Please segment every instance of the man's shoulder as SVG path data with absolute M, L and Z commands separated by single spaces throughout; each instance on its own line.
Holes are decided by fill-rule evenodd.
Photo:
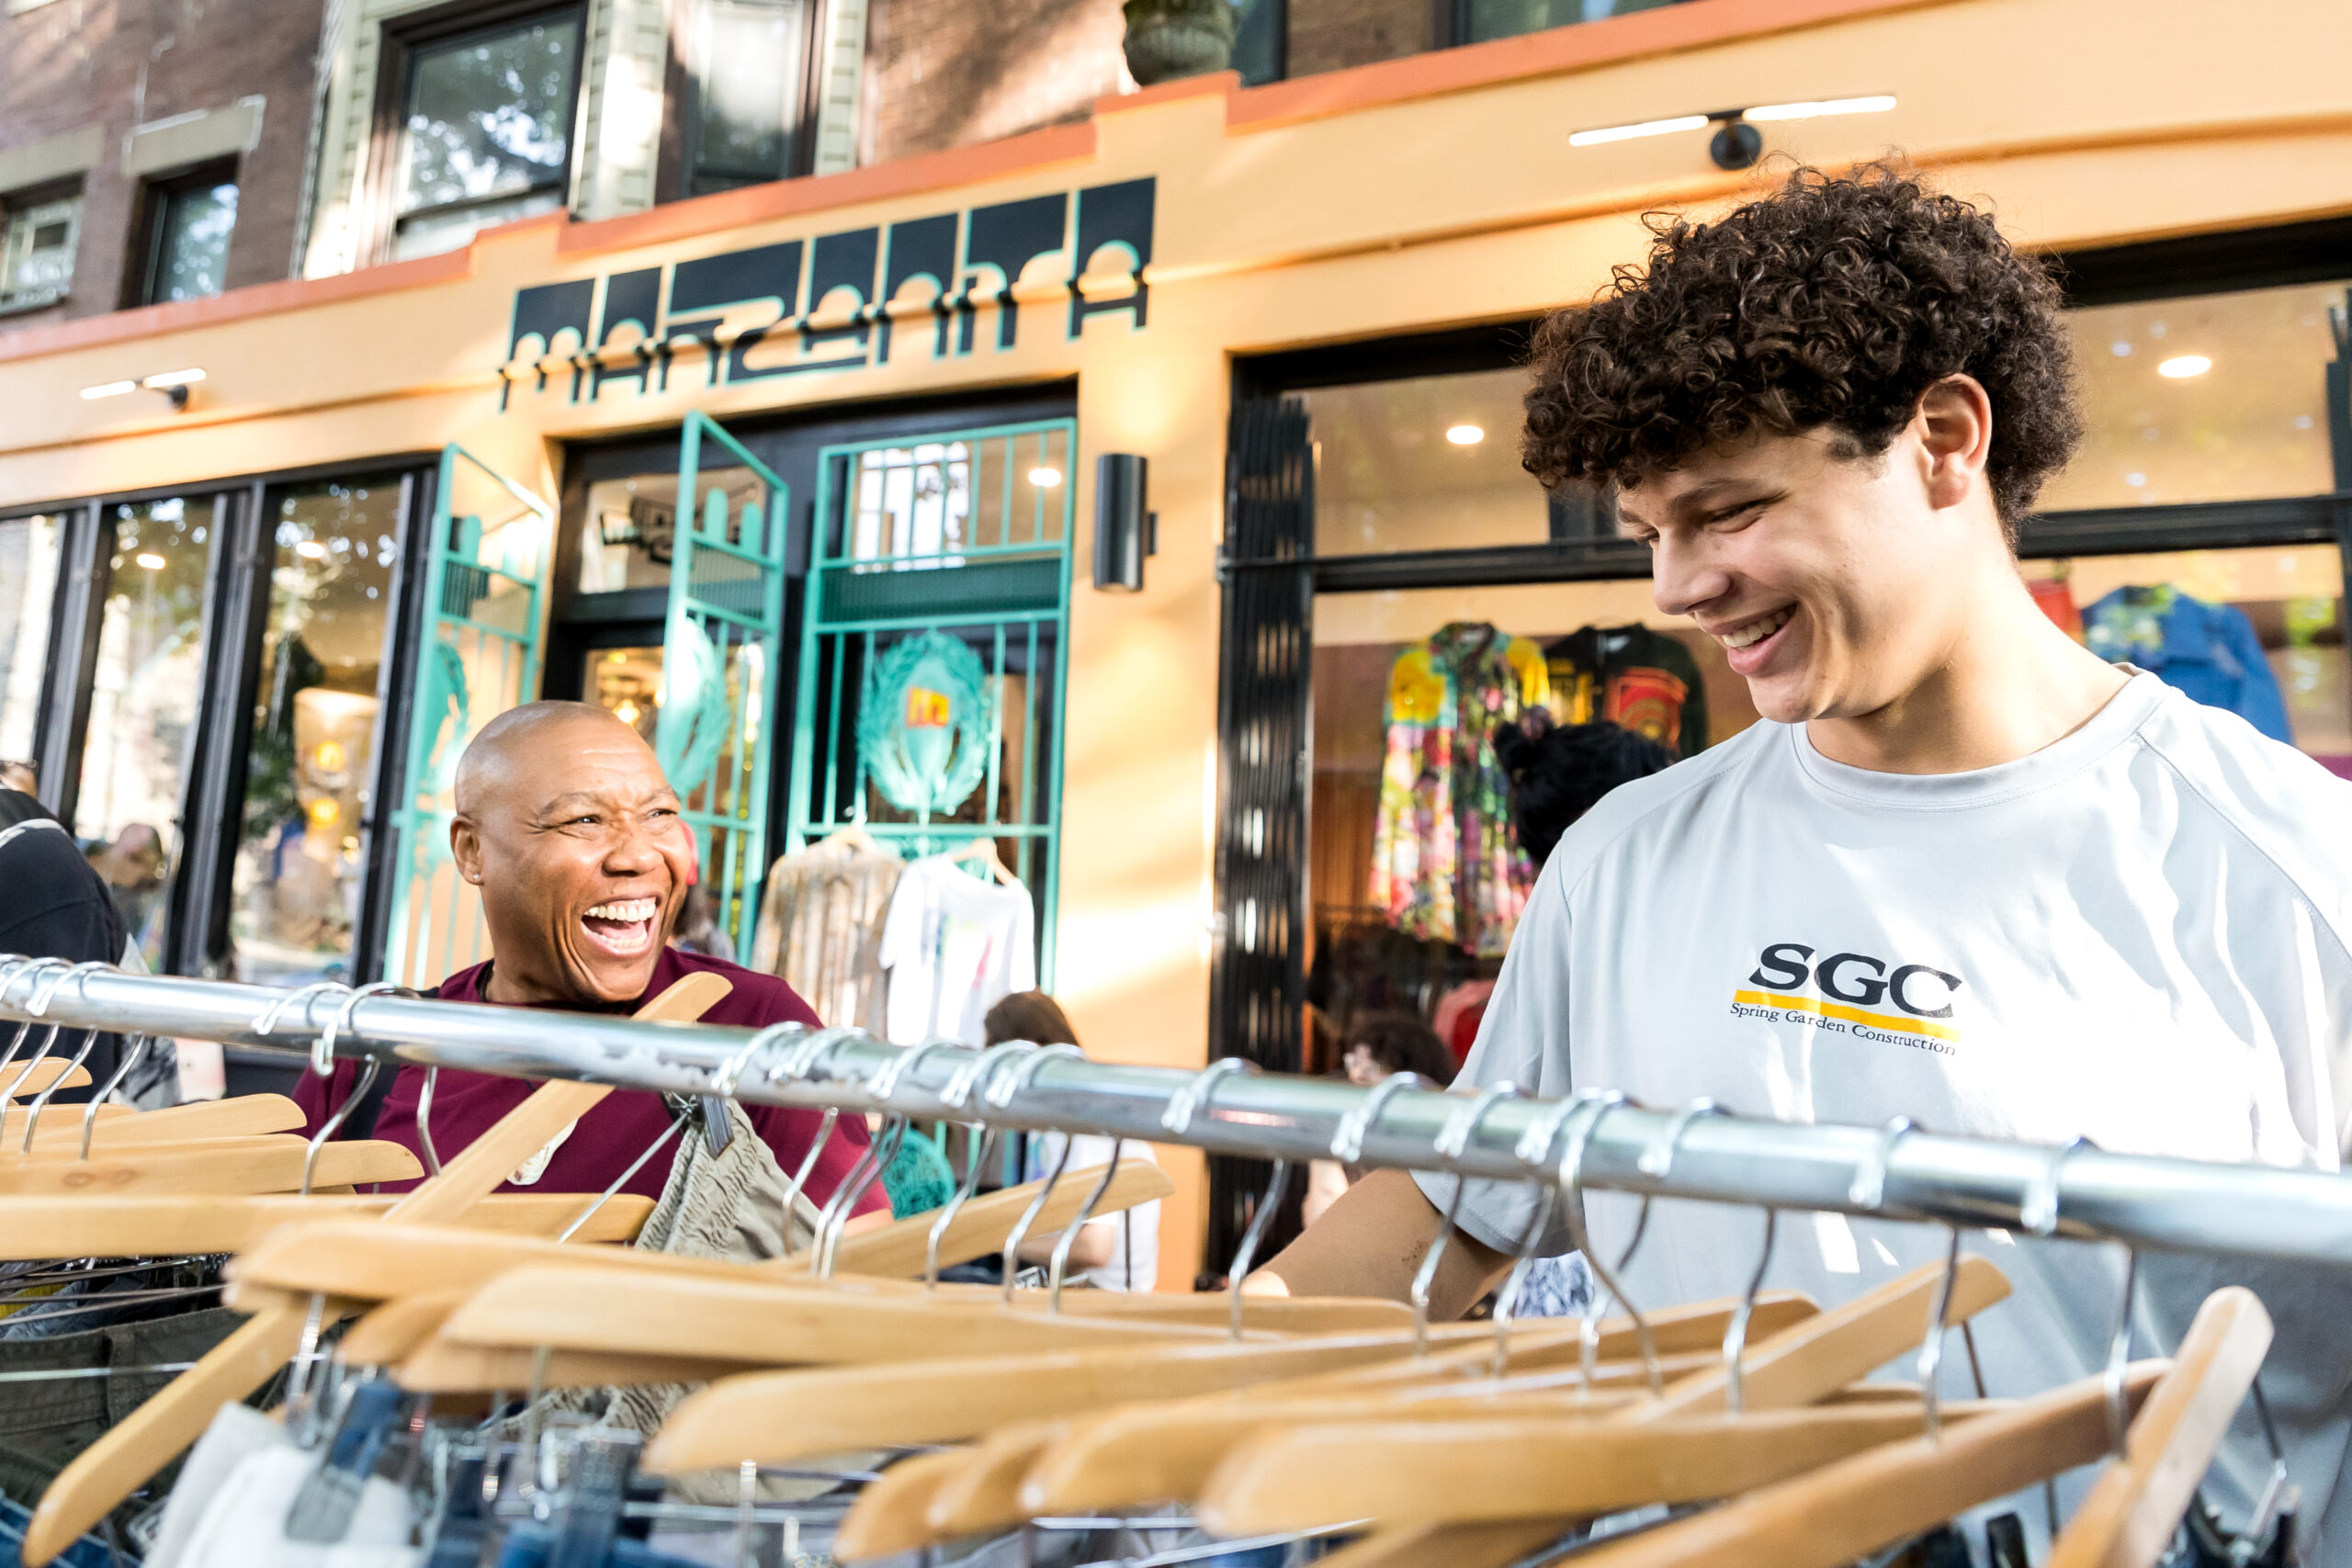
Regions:
M 2183 810 L 2200 812 L 2257 851 L 2333 914 L 2352 918 L 2352 784 L 2294 748 L 2269 738 L 2234 713 L 2199 704 L 2169 689 L 2139 727 L 2138 737 L 2149 753 L 2161 761 L 2184 795 Z
M 705 1015 L 705 1021 L 745 1027 L 759 1027 L 782 1022 L 820 1023 L 813 1009 L 782 978 L 718 957 L 672 948 L 667 955 L 679 975 L 707 972 L 729 982 L 731 993 Z

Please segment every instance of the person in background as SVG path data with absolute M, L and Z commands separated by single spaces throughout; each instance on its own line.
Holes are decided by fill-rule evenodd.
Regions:
M 1119 1292 L 1154 1291 L 1158 1283 L 1159 1201 L 1156 1200 L 1086 1224 L 1070 1248 L 1069 1282 Z M 1066 1014 L 1047 993 L 1033 990 L 1011 994 L 992 1006 L 982 1021 L 987 1046 L 1023 1040 L 1041 1045 L 1079 1043 Z M 1149 1145 L 1091 1134 L 1045 1133 L 1032 1138 L 1029 1179 L 1043 1179 L 1062 1160 L 1065 1140 L 1069 1145 L 1064 1175 L 1108 1164 L 1115 1148 L 1120 1158 L 1153 1158 Z M 1049 1262 L 1059 1234 L 1026 1239 L 1020 1256 L 1028 1262 Z
M 126 824 L 112 842 L 96 848 L 88 860 L 109 890 L 130 941 L 153 959 L 150 927 L 156 913 L 166 878 L 168 858 L 157 829 L 140 821 Z
M 0 953 L 122 964 L 129 946 L 123 918 L 100 874 L 84 857 L 70 831 L 29 793 L 8 785 L 0 789 L 0 886 L 11 890 L 5 908 L 0 908 Z M 174 1102 L 175 1055 L 166 1041 L 121 1089 L 149 1109 Z M 96 1087 L 108 1082 L 119 1062 L 119 1038 L 102 1033 L 83 1063 Z M 52 1047 L 68 1060 L 82 1047 L 80 1032 L 62 1032 Z M 59 1102 L 85 1102 L 92 1089 L 62 1089 L 55 1098 Z M 15 993 L 20 1001 L 31 995 L 31 981 Z
M 30 761 L 11 760 L 0 761 L 0 787 L 28 795 L 38 795 L 38 775 L 34 765 Z
M 1432 1028 L 1412 1014 L 1397 1011 L 1367 1011 L 1357 1016 L 1346 1033 L 1340 1068 L 1351 1084 L 1369 1089 L 1403 1071 L 1416 1074 L 1439 1089 L 1450 1085 L 1458 1067 L 1453 1056 Z M 1302 1211 L 1304 1224 L 1312 1225 L 1364 1172 L 1361 1166 L 1320 1159 L 1312 1162 Z

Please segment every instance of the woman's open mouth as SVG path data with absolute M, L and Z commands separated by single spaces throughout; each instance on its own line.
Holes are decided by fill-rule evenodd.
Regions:
M 642 955 L 654 945 L 661 902 L 652 897 L 607 901 L 584 911 L 580 921 L 592 949 L 616 958 L 632 958 Z
M 1788 604 L 1716 634 L 1726 652 L 1727 660 L 1734 671 L 1745 677 L 1758 672 L 1769 662 L 1781 642 L 1784 629 L 1797 613 L 1795 604 Z

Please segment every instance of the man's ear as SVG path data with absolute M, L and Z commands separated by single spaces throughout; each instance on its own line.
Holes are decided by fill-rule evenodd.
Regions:
M 462 815 L 453 818 L 450 828 L 450 838 L 453 858 L 462 877 L 469 883 L 480 884 L 482 874 L 482 854 L 479 829 L 471 820 Z
M 1962 504 L 1970 495 L 1983 490 L 1995 422 L 1989 396 L 1979 382 L 1965 374 L 1948 377 L 1931 386 L 1923 395 L 1915 420 L 1926 458 L 1925 478 L 1929 503 L 1939 510 Z

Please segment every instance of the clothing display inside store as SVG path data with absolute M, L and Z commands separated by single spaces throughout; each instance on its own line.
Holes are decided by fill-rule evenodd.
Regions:
M 2293 744 L 2280 690 L 2250 620 L 2235 606 L 2203 603 L 2167 584 L 2118 588 L 2083 611 L 2085 643 L 2103 658 L 2149 670 L 2198 702 L 2236 713 L 2271 739 Z
M 1508 779 L 1494 751 L 1495 730 L 1549 700 L 1547 676 L 1537 647 L 1487 624 L 1454 623 L 1402 654 L 1391 671 L 1385 711 L 1385 750 L 1368 897 L 1397 930 L 1415 938 L 1452 942 L 1475 954 L 1498 957 L 1505 951 L 1533 880 L 1533 868 L 1518 846 L 1510 818 Z
M 884 1032 L 887 984 L 880 951 L 883 925 L 906 863 L 860 828 L 848 827 L 773 863 L 763 897 L 749 966 L 781 977 L 821 1016 L 835 1023 Z
M 2221 1561 L 2256 1562 L 2326 1513 L 2329 1485 L 2294 1449 L 2266 1472 L 2292 1481 L 2251 1508 L 2211 1470 L 2274 1337 L 2263 1303 L 2237 1285 L 2209 1286 L 2176 1343 L 2100 1345 L 2105 1368 L 2052 1384 L 2019 1314 L 2044 1258 L 2104 1239 L 2238 1271 L 2267 1258 L 2336 1263 L 2352 1201 L 2333 1176 L 1732 1118 L 1702 1103 L 1668 1115 L 1600 1094 L 1549 1101 L 1252 1075 L 1092 1065 L 1072 1048 L 890 1046 L 846 1030 L 652 1028 L 605 1014 L 548 1037 L 524 1010 L 38 967 L 0 959 L 0 1018 L 313 1043 L 318 1057 L 560 1072 L 407 1197 L 198 1195 L 161 1178 L 141 1197 L 0 1194 L 0 1260 L 185 1252 L 230 1253 L 224 1306 L 250 1316 L 195 1366 L 145 1365 L 164 1382 L 19 1503 L 27 1568 L 96 1546 L 162 1568 L 628 1568 L 887 1559 L 932 1548 L 973 1563 L 1282 1563 L 1488 1565 L 1589 1559 L 1617 1568 L 1770 1561 L 1792 1568 L 1952 1559 L 1992 1540 L 2007 1561 L 2152 1568 L 2186 1514 L 2219 1505 Z M 1819 1295 L 1761 1288 L 1775 1228 L 1745 1213 L 1736 1288 L 1713 1299 L 1622 1289 L 1641 1254 L 1596 1253 L 1579 1320 L 1535 1325 L 1516 1311 L 1534 1257 L 1524 1244 L 1491 1324 L 1432 1324 L 1397 1302 L 1063 1290 L 1019 1291 L 939 1282 L 938 1269 L 1166 1196 L 1168 1179 L 1141 1158 L 975 1198 L 998 1120 L 1123 1146 L 1128 1139 L 1460 1172 L 1518 1189 L 1583 1243 L 1584 1196 L 1597 1185 L 1837 1212 L 1882 1232 L 1933 1235 L 1930 1261 Z M 677 1089 L 695 1126 L 660 1198 L 491 1194 L 500 1174 L 597 1095 Z M 970 1158 L 950 1208 L 849 1236 L 842 1223 L 914 1113 L 971 1123 Z M 885 1110 L 888 1124 L 828 1201 L 767 1156 L 750 1112 L 780 1101 Z M 707 1007 L 713 977 L 695 974 L 648 1010 Z M 2004 1227 L 1963 1247 L 1924 1215 Z M 272 1416 L 238 1404 L 284 1370 Z M 98 1152 L 130 1125 L 159 1111 L 103 1118 Z M 2080 1468 L 2059 1509 L 2038 1484 Z M 1258 1213 L 1271 1216 L 1288 1171 L 1278 1161 Z M 1262 1221 L 1229 1266 L 1249 1275 Z
M 888 976 L 886 1037 L 908 1044 L 942 1037 L 982 1043 L 986 1011 L 1007 995 L 1036 988 L 1035 908 L 1031 896 L 997 857 L 992 839 L 977 839 L 956 851 L 909 862 L 892 894 L 876 955 Z
M 1636 624 L 1612 627 L 1587 626 L 1547 646 L 1544 652 L 1552 695 L 1550 705 L 1555 721 L 1565 727 L 1605 720 L 1670 749 L 1679 758 L 1695 755 L 1709 745 L 1708 712 L 1703 683 L 1696 659 L 1680 640 Z

